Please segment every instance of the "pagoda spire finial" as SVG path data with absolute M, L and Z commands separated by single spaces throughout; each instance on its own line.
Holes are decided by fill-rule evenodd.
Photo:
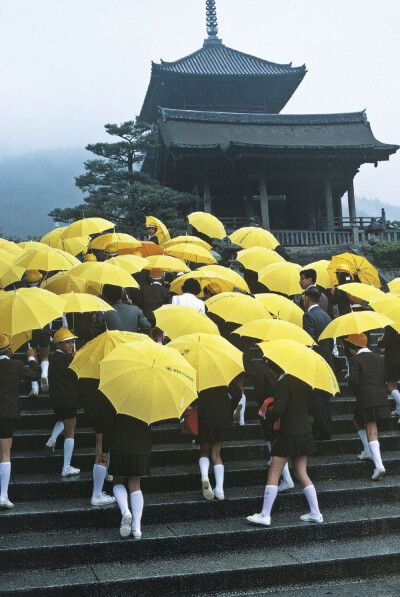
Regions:
M 218 30 L 218 25 L 217 20 L 215 0 L 206 0 L 206 27 L 209 38 L 217 38 Z

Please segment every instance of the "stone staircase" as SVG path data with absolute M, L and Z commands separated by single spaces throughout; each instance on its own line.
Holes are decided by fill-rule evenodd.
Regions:
M 46 455 L 44 448 L 53 420 L 48 397 L 30 398 L 22 391 L 23 407 L 20 432 L 15 433 L 9 498 L 16 503 L 14 510 L 0 512 L 0 595 L 86 595 L 106 596 L 131 595 L 145 596 L 168 595 L 283 595 L 287 594 L 353 596 L 400 595 L 400 471 L 399 437 L 397 419 L 392 420 L 379 437 L 387 474 L 379 484 L 371 481 L 373 463 L 358 460 L 361 444 L 352 427 L 351 414 L 355 399 L 341 381 L 341 395 L 331 400 L 335 434 L 331 440 L 318 443 L 318 455 L 309 461 L 309 474 L 316 486 L 324 521 L 323 526 L 300 523 L 299 516 L 308 510 L 300 485 L 278 496 L 270 528 L 259 528 L 247 524 L 246 516 L 260 510 L 267 473 L 265 445 L 257 419 L 257 406 L 253 399 L 250 375 L 247 393 L 246 427 L 233 427 L 233 439 L 223 447 L 226 501 L 207 502 L 201 495 L 197 447 L 188 436 L 181 436 L 178 424 L 167 422 L 153 426 L 152 476 L 142 481 L 145 504 L 141 540 L 122 539 L 119 534 L 120 513 L 116 505 L 103 508 L 90 506 L 94 435 L 83 414 L 79 414 L 73 463 L 83 471 L 77 477 L 61 478 L 62 435 L 53 456 Z M 104 488 L 111 493 L 111 484 Z

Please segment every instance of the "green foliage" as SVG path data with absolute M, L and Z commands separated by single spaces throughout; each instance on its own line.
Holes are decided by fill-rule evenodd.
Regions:
M 377 267 L 389 270 L 396 270 L 400 269 L 400 242 L 392 242 L 389 241 L 385 242 L 380 242 L 370 247 L 368 252 L 371 257 L 371 259 Z
M 134 168 L 143 161 L 144 157 L 154 151 L 156 144 L 155 136 L 149 125 L 140 122 L 128 121 L 120 125 L 112 124 L 105 125 L 107 133 L 121 140 L 114 143 L 99 143 L 85 147 L 100 158 L 85 162 L 85 174 L 76 178 L 76 185 L 84 192 L 89 194 L 83 198 L 86 203 L 70 208 L 62 209 L 56 208 L 49 215 L 56 221 L 66 223 L 85 217 L 99 216 L 111 220 L 118 226 L 117 231 L 128 232 L 140 238 L 145 230 L 145 215 L 152 215 L 163 221 L 173 235 L 181 233 L 186 227 L 185 215 L 190 211 L 190 202 L 194 199 L 191 195 L 178 192 L 161 184 Z

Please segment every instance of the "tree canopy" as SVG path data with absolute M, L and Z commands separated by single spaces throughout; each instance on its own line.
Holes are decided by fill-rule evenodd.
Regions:
M 193 198 L 190 194 L 178 192 L 161 184 L 139 170 L 141 164 L 146 156 L 151 156 L 156 146 L 156 137 L 149 125 L 136 121 L 128 121 L 121 124 L 106 124 L 105 128 L 108 134 L 117 139 L 115 142 L 90 144 L 85 148 L 99 158 L 84 162 L 85 173 L 75 178 L 76 185 L 85 193 L 84 203 L 74 207 L 62 209 L 56 208 L 48 214 L 56 221 L 66 223 L 85 217 L 99 216 L 113 221 L 118 227 L 118 231 L 127 232 L 139 237 L 143 235 L 146 215 L 153 215 L 163 221 L 171 231 L 172 235 L 186 229 L 185 215 L 190 211 L 189 205 Z

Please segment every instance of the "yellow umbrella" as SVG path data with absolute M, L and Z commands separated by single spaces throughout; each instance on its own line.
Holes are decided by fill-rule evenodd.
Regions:
M 84 292 L 88 292 L 88 283 L 86 280 L 82 280 L 73 276 L 68 271 L 64 272 L 64 271 L 58 273 L 51 277 L 46 279 L 40 287 L 58 295 L 72 291 L 80 293 Z
M 4 264 L 0 262 L 0 287 L 4 288 L 11 284 L 16 283 L 14 282 L 20 281 L 25 271 L 25 268 L 20 266 Z
M 115 265 L 124 269 L 130 274 L 136 273 L 142 270 L 149 264 L 149 260 L 135 255 L 119 255 L 116 257 L 114 257 L 108 260 L 107 263 Z
M 255 299 L 259 300 L 270 313 L 279 319 L 290 322 L 298 326 L 303 327 L 303 317 L 304 313 L 301 308 L 292 301 L 285 297 L 274 293 L 259 293 L 255 295 Z
M 250 290 L 247 284 L 244 279 L 240 274 L 229 268 L 219 265 L 207 265 L 199 268 L 197 271 L 202 271 L 206 273 L 211 273 L 223 276 L 223 277 L 232 282 L 234 288 L 236 288 L 250 295 Z
M 60 237 L 62 239 L 74 237 L 80 237 L 82 236 L 100 233 L 106 230 L 114 228 L 116 226 L 111 222 L 103 218 L 91 217 L 78 220 L 65 227 Z
M 21 288 L 14 291 L 5 292 L 0 295 L 0 328 L 2 332 L 9 335 L 13 335 L 30 330 L 43 328 L 46 324 L 55 319 L 63 315 L 65 302 L 57 296 L 46 290 L 37 288 Z
M 303 270 L 310 269 L 315 269 L 317 276 L 316 280 L 316 284 L 324 288 L 331 288 L 332 286 L 331 280 L 327 269 L 330 262 L 327 260 L 319 260 L 306 265 L 302 268 Z
M 44 249 L 34 249 L 27 252 L 15 261 L 15 265 L 19 265 L 29 269 L 35 269 L 45 271 L 69 270 L 80 263 L 77 259 L 70 254 L 60 250 L 51 248 L 46 246 Z
M 126 255 L 130 254 L 139 256 L 143 258 L 147 258 L 153 255 L 160 255 L 164 254 L 164 248 L 156 244 L 151 241 L 141 241 L 141 246 L 136 248 L 122 248 L 118 249 L 118 255 Z
M 313 388 L 321 389 L 331 394 L 335 394 L 340 391 L 336 378 L 332 370 L 323 357 L 310 348 L 299 343 L 293 340 L 273 340 L 266 342 L 261 342 L 259 345 L 265 357 L 275 363 L 287 373 L 303 381 L 308 384 Z
M 263 341 L 281 339 L 288 339 L 296 341 L 307 346 L 311 346 L 315 343 L 312 337 L 304 330 L 297 325 L 286 321 L 276 319 L 270 320 L 261 319 L 252 321 L 240 327 L 233 332 L 242 336 L 244 336 L 259 339 Z
M 381 313 L 385 315 L 391 319 L 396 322 L 397 326 L 400 327 L 400 299 L 389 295 L 382 293 L 384 298 L 377 300 L 372 300 L 369 305 L 377 312 Z
M 246 249 L 253 247 L 264 247 L 273 250 L 280 244 L 274 236 L 269 231 L 259 227 L 251 226 L 247 227 L 243 227 L 235 231 L 229 235 L 231 242 L 240 246 Z
M 132 236 L 128 234 L 124 233 L 109 233 L 98 236 L 89 243 L 89 247 L 92 249 L 105 250 L 110 244 L 116 245 L 118 249 L 137 248 L 141 247 L 141 242 Z
M 223 337 L 204 333 L 196 333 L 179 337 L 171 341 L 168 346 L 177 349 L 181 354 L 194 368 L 197 374 L 197 390 L 201 391 L 208 388 L 222 386 L 227 386 L 240 373 L 244 371 L 243 362 L 243 354 Z
M 355 297 L 369 302 L 384 299 L 387 295 L 377 288 L 373 286 L 361 283 L 353 282 L 352 283 L 344 284 L 338 286 L 338 288 Z
M 198 270 L 192 271 L 176 278 L 170 285 L 170 291 L 178 294 L 182 294 L 182 286 L 187 279 L 197 279 L 203 288 L 211 283 L 216 283 L 220 286 L 221 292 L 233 292 L 234 284 L 223 276 L 214 272 L 207 272 L 199 268 Z
M 9 266 L 10 266 L 14 263 L 17 258 L 16 255 L 13 254 L 9 252 L 4 249 L 0 249 L 0 265 L 4 270 Z
M 347 252 L 345 253 L 333 256 L 328 267 L 328 271 L 331 279 L 332 285 L 337 285 L 338 282 L 336 274 L 337 268 L 341 265 L 346 265 L 349 269 L 351 276 L 353 277 L 357 275 L 360 282 L 380 288 L 381 286 L 378 273 L 375 267 L 364 257 Z
M 200 332 L 217 335 L 220 335 L 218 328 L 212 320 L 203 313 L 191 307 L 180 305 L 165 305 L 154 311 L 156 319 L 156 325 L 172 339 L 184 335 Z
M 146 216 L 146 228 L 152 224 L 156 224 L 157 228 L 156 235 L 160 245 L 163 246 L 170 240 L 170 236 L 169 232 L 167 228 L 162 221 L 152 216 Z
M 197 263 L 206 263 L 208 264 L 217 263 L 216 260 L 209 251 L 198 245 L 193 244 L 189 243 L 183 243 L 179 244 L 173 245 L 165 249 L 165 254 L 173 256 L 179 259 L 185 260 Z
M 163 244 L 164 248 L 167 248 L 173 245 L 185 243 L 189 243 L 197 245 L 202 247 L 207 250 L 209 250 L 213 247 L 210 244 L 196 236 L 190 235 L 185 236 L 181 235 L 182 236 L 175 237 L 171 239 Z
M 222 239 L 226 237 L 226 232 L 224 227 L 220 220 L 211 214 L 203 212 L 193 212 L 187 216 L 190 224 L 194 227 L 200 232 L 206 235 L 211 238 Z
M 180 259 L 167 255 L 154 255 L 147 258 L 148 263 L 145 267 L 145 269 L 159 268 L 165 272 L 190 272 L 189 267 Z
M 265 307 L 261 303 L 250 296 L 233 292 L 231 293 L 222 293 L 208 299 L 205 303 L 209 311 L 217 315 L 226 321 L 242 324 L 242 325 L 254 319 L 271 319 L 271 316 Z
M 116 310 L 102 299 L 91 294 L 71 292 L 70 293 L 59 294 L 59 298 L 65 300 L 64 313 L 80 313 Z
M 106 262 L 88 262 L 76 266 L 73 270 L 70 270 L 70 274 L 75 277 L 102 285 L 105 283 L 128 288 L 137 288 L 138 286 L 137 282 L 130 276 L 126 270 L 115 265 L 109 264 Z
M 153 342 L 147 335 L 133 332 L 120 331 L 116 330 L 111 330 L 102 333 L 87 343 L 81 348 L 76 353 L 70 368 L 74 370 L 78 377 L 100 379 L 100 361 L 106 357 L 116 346 L 122 343 L 140 342 L 144 341 Z
M 24 242 L 19 242 L 18 245 L 21 249 L 22 248 L 25 253 L 28 251 L 35 249 L 41 249 L 48 248 L 46 247 L 48 246 L 41 242 L 31 241 L 22 241 Z
M 86 250 L 88 245 L 90 241 L 90 237 L 87 235 L 79 237 L 74 237 L 63 239 L 59 238 L 65 229 L 65 227 L 59 227 L 51 231 L 41 238 L 41 242 L 53 248 L 59 249 L 71 254 L 75 256 L 82 252 Z
M 258 272 L 258 278 L 259 282 L 265 285 L 271 291 L 285 294 L 289 296 L 302 293 L 302 289 L 299 283 L 301 267 L 300 265 L 288 262 L 281 263 L 274 263 L 264 268 Z
M 25 251 L 15 243 L 2 238 L 0 238 L 0 249 L 12 254 L 16 257 L 22 255 Z
M 383 314 L 370 311 L 360 311 L 346 314 L 335 319 L 330 323 L 326 327 L 318 339 L 335 338 L 346 336 L 350 334 L 358 334 L 370 330 L 379 329 L 389 325 L 397 329 L 394 321 Z
M 23 344 L 24 344 L 30 341 L 32 337 L 32 331 L 30 330 L 28 331 L 19 333 L 15 335 L 11 336 L 11 347 L 13 355 Z
M 156 421 L 180 417 L 184 411 L 197 397 L 196 386 L 196 373 L 194 369 L 181 355 L 177 350 L 151 342 L 144 343 L 128 343 L 117 346 L 100 364 L 100 382 L 99 389 L 104 393 L 114 406 L 118 413 L 128 415 L 139 419 L 149 424 Z
M 245 268 L 256 272 L 273 263 L 283 262 L 286 260 L 273 250 L 263 247 L 257 246 L 242 250 L 237 253 L 237 259 Z
M 394 278 L 390 283 L 389 281 L 388 286 L 391 293 L 400 293 L 400 278 Z

